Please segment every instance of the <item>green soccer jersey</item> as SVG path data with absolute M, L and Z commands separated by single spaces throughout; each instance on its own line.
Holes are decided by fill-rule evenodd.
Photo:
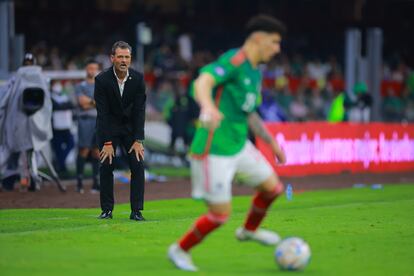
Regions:
M 248 131 L 248 125 L 247 118 L 248 114 L 254 111 L 261 102 L 261 73 L 257 68 L 253 68 L 251 64 L 241 49 L 233 49 L 225 53 L 216 61 L 207 65 L 201 69 L 200 74 L 206 73 L 211 75 L 215 81 L 215 86 L 212 92 L 212 95 L 218 109 L 223 113 L 224 117 L 219 127 L 213 131 L 200 127 L 196 131 L 191 147 L 191 154 L 195 157 L 201 157 L 207 154 L 230 156 L 238 153 L 243 147 L 247 139 Z

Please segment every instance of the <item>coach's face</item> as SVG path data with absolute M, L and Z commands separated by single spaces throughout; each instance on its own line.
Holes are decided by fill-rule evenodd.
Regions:
M 115 70 L 124 73 L 126 73 L 131 63 L 131 54 L 129 50 L 130 49 L 116 48 L 115 53 L 116 54 L 111 55 L 111 60 L 115 68 Z
M 270 33 L 262 32 L 259 37 L 257 41 L 261 60 L 263 62 L 269 62 L 276 54 L 280 53 L 281 49 L 280 45 L 281 43 L 281 35 L 277 33 Z

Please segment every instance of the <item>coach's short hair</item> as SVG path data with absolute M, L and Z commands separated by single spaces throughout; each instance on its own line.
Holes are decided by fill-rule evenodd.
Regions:
M 111 54 L 114 55 L 115 55 L 115 52 L 117 48 L 125 49 L 129 49 L 130 53 L 132 53 L 132 48 L 127 42 L 123 41 L 118 41 L 114 43 L 111 50 Z
M 247 37 L 254 32 L 259 31 L 261 31 L 269 33 L 277 33 L 283 36 L 285 34 L 287 30 L 285 24 L 277 19 L 267 15 L 261 14 L 256 16 L 255 16 L 248 21 L 246 25 L 246 33 Z

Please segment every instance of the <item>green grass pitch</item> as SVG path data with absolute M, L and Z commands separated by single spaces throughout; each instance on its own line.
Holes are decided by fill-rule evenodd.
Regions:
M 293 201 L 287 201 L 285 197 L 279 199 L 264 222 L 264 228 L 277 230 L 282 236 L 299 236 L 308 241 L 312 251 L 312 263 L 302 272 L 285 272 L 278 269 L 273 259 L 274 248 L 248 242 L 238 242 L 234 236 L 234 231 L 243 221 L 250 202 L 250 197 L 236 197 L 233 201 L 233 213 L 229 222 L 192 251 L 195 264 L 201 269 L 198 275 L 375 275 L 414 275 L 414 185 L 386 185 L 381 191 L 368 188 L 307 192 L 294 195 Z M 102 221 L 96 219 L 99 209 L 46 209 L 0 210 L 0 275 L 184 275 L 189 274 L 175 269 L 166 257 L 167 247 L 181 235 L 205 209 L 203 203 L 187 199 L 147 202 L 144 214 L 148 221 L 140 223 L 129 220 L 129 205 L 117 205 L 114 211 L 114 220 Z

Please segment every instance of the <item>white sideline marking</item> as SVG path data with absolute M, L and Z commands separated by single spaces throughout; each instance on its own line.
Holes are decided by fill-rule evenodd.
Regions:
M 46 217 L 44 218 L 30 218 L 30 221 L 36 221 L 47 220 L 64 220 L 69 219 L 74 217 Z M 9 220 L 16 221 L 27 221 L 27 218 L 20 218 L 22 219 L 16 218 L 18 219 L 8 217 L 6 218 L 0 218 L 0 220 L 4 220 L 11 221 Z

